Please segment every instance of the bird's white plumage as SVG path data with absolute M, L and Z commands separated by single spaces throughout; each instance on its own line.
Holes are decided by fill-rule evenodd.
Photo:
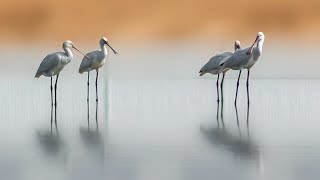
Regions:
M 103 37 L 99 40 L 100 50 L 93 51 L 86 54 L 86 56 L 89 56 L 83 58 L 79 68 L 79 73 L 88 72 L 95 69 L 96 70 L 97 70 L 104 65 L 107 59 L 108 55 L 108 51 L 106 45 L 110 47 L 114 52 L 116 54 L 117 54 L 115 50 L 108 44 L 108 42 L 107 38 Z
M 265 39 L 265 37 L 263 33 L 261 32 L 260 31 L 257 35 L 257 39 L 258 38 L 256 47 L 253 48 L 253 58 L 251 58 L 247 64 L 245 66 L 246 69 L 250 69 L 257 61 L 262 53 L 263 44 Z
M 222 63 L 229 57 L 233 55 L 233 53 L 231 52 L 224 52 L 219 54 L 218 54 L 214 56 L 201 68 L 200 72 L 200 76 L 204 75 L 206 73 L 217 74 L 221 74 L 219 73 L 225 72 L 229 70 L 229 68 L 226 68 L 224 64 Z M 240 43 L 241 42 L 237 41 L 235 43 L 234 49 L 235 47 L 235 51 L 240 48 Z
M 251 47 L 247 47 L 247 48 L 237 50 L 233 55 L 225 59 L 219 64 L 222 65 L 222 64 L 226 65 L 224 66 L 233 70 L 239 70 L 244 68 L 245 66 L 249 61 L 252 57 L 252 54 L 248 55 L 246 53 L 249 49 Z
M 234 53 L 228 52 L 224 52 L 220 54 L 218 54 L 216 55 L 211 58 L 210 58 L 209 62 L 208 62 L 201 68 L 200 72 L 200 76 L 204 75 L 205 73 L 218 74 L 225 70 L 221 65 L 220 67 L 220 62 L 226 58 L 232 55 Z
M 101 51 L 97 50 L 98 51 L 93 51 L 86 54 L 89 58 L 85 57 L 83 58 L 79 68 L 79 73 L 87 72 L 92 70 L 94 69 L 98 69 L 104 65 L 106 60 L 107 60 L 107 53 L 105 53 Z M 107 47 L 101 47 L 103 48 L 107 49 L 105 48 Z M 108 50 L 104 50 L 106 51 Z
M 59 73 L 64 67 L 67 64 L 72 60 L 73 56 L 73 55 L 70 49 L 73 45 L 74 44 L 70 41 L 65 41 L 63 44 L 63 50 L 64 48 L 65 52 L 57 52 L 49 54 L 43 59 L 35 75 L 36 78 L 38 78 L 42 75 L 49 77 L 59 74 Z
M 264 41 L 265 36 L 264 35 L 262 32 L 258 32 L 256 40 L 253 45 L 257 42 L 257 44 L 256 46 L 252 48 L 252 52 L 249 54 L 246 53 L 251 50 L 251 47 L 249 47 L 242 49 L 237 50 L 234 54 L 220 63 L 220 65 L 223 63 L 225 63 L 226 67 L 234 70 L 241 70 L 245 68 L 249 69 L 253 66 L 260 56 L 262 52 L 262 48 Z

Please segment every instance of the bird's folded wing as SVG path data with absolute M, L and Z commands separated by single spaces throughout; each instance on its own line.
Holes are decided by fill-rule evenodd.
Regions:
M 83 59 L 80 65 L 79 70 L 81 70 L 91 67 L 92 63 L 92 61 L 91 60 L 87 58 L 83 58 Z
M 40 73 L 48 71 L 54 68 L 58 65 L 59 61 L 57 56 L 52 54 L 51 54 L 47 56 L 46 56 L 41 63 L 38 69 L 37 74 L 38 72 Z
M 233 56 L 229 56 L 227 57 L 226 57 L 220 61 L 219 65 L 220 67 L 224 65 L 226 62 L 227 61 Z

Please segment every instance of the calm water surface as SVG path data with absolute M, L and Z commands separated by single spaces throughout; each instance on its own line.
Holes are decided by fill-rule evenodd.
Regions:
M 221 118 L 221 109 L 216 102 L 215 77 L 209 75 L 198 77 L 198 71 L 210 55 L 206 49 L 174 46 L 169 48 L 145 48 L 143 50 L 119 48 L 120 56 L 111 56 L 111 60 L 101 71 L 99 82 L 99 90 L 100 98 L 98 110 L 99 129 L 96 128 L 95 119 L 96 106 L 95 102 L 94 83 L 95 73 L 91 73 L 90 127 L 87 126 L 86 75 L 78 75 L 77 70 L 81 58 L 77 53 L 75 58 L 62 72 L 59 81 L 57 114 L 59 135 L 50 132 L 50 82 L 48 78 L 33 79 L 34 74 L 45 53 L 33 47 L 11 58 L 8 50 L 2 53 L 14 60 L 5 63 L 6 68 L 1 74 L 1 97 L 2 105 L 0 109 L 1 124 L 0 129 L 0 175 L 6 179 L 105 179 L 170 180 L 203 179 L 316 179 L 320 174 L 320 126 L 319 109 L 320 75 L 314 66 L 318 65 L 311 52 L 309 65 L 300 62 L 298 57 L 292 57 L 282 52 L 266 47 L 264 56 L 252 71 L 250 90 L 251 103 L 248 109 L 246 101 L 245 79 L 241 79 L 237 110 L 233 104 L 237 72 L 230 72 L 225 81 L 223 113 Z M 286 68 L 288 63 L 293 64 Z

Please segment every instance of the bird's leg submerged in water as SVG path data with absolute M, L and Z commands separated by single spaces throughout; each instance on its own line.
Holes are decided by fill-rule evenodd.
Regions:
M 53 91 L 52 80 L 52 76 L 51 79 L 51 84 L 50 88 L 51 92 L 51 131 L 52 133 L 52 129 L 53 117 Z
M 241 77 L 241 73 L 242 69 L 241 71 L 240 69 L 239 74 L 237 82 L 236 94 L 234 103 L 236 106 L 238 92 L 239 85 L 240 75 Z
M 242 138 L 242 136 L 239 122 L 239 118 L 237 106 L 235 103 L 235 107 L 236 117 L 238 130 L 240 139 Z
M 250 104 L 249 95 L 249 81 L 250 69 L 248 69 L 247 80 L 246 84 L 247 90 L 247 100 L 248 106 Z
M 55 125 L 57 129 L 57 86 L 59 75 L 58 73 L 57 75 L 55 85 Z
M 90 82 L 89 84 L 90 71 L 88 71 L 87 87 L 87 116 L 88 130 L 89 128 L 89 113 L 90 115 L 89 110 L 89 86 Z
M 219 103 L 220 102 L 219 97 L 219 74 L 218 74 L 216 83 L 217 93 L 217 102 Z
M 216 118 L 218 128 L 220 128 L 219 117 L 219 103 L 217 103 L 217 107 Z
M 221 103 L 223 103 L 223 85 L 225 76 L 225 72 L 224 71 L 223 75 L 220 85 L 221 91 L 220 89 L 221 93 Z
M 250 104 L 247 104 L 247 129 L 249 129 L 249 116 L 250 108 Z
M 220 115 L 223 127 L 224 127 L 223 116 L 223 86 L 225 74 L 224 72 L 223 75 L 220 85 L 221 91 L 221 114 Z
M 220 114 L 221 112 L 220 118 L 221 116 L 221 121 L 223 129 L 225 129 L 225 127 L 223 115 L 223 102 L 221 102 L 220 112 L 221 110 Z
M 97 68 L 96 73 L 96 83 L 95 81 L 96 89 L 96 123 L 98 129 L 98 79 L 99 71 Z
M 95 83 L 96 87 L 96 100 L 98 103 L 98 87 L 97 89 L 98 83 L 98 76 L 99 72 L 100 71 L 96 70 L 96 79 Z

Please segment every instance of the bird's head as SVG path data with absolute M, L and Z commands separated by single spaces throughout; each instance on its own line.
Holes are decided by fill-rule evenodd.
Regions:
M 234 49 L 235 47 L 235 51 L 241 48 L 241 45 L 239 40 L 236 40 L 235 42 Z
M 257 35 L 257 41 L 263 40 L 265 37 L 263 32 L 258 32 Z
M 200 76 L 204 76 L 202 75 L 206 74 L 206 72 L 202 70 L 200 70 L 199 73 Z
M 108 41 L 106 37 L 102 37 L 101 40 L 105 45 L 106 43 L 107 45 Z
M 69 48 L 73 47 L 73 45 L 72 41 L 68 40 L 67 40 L 63 43 L 63 47 L 69 47 Z
M 248 55 L 250 55 L 252 52 L 253 47 L 257 42 L 262 41 L 263 41 L 265 37 L 263 33 L 262 32 L 258 32 L 256 38 L 254 42 L 247 52 L 245 53 Z
M 100 44 L 109 46 L 110 48 L 113 52 L 113 53 L 117 55 L 118 53 L 118 52 L 114 50 L 108 42 L 107 38 L 106 37 L 102 37 L 100 40 Z
M 89 59 L 91 59 L 81 51 L 75 47 L 73 43 L 71 42 L 73 41 L 67 40 L 63 43 L 63 48 L 72 48 L 76 50 L 83 55 Z

